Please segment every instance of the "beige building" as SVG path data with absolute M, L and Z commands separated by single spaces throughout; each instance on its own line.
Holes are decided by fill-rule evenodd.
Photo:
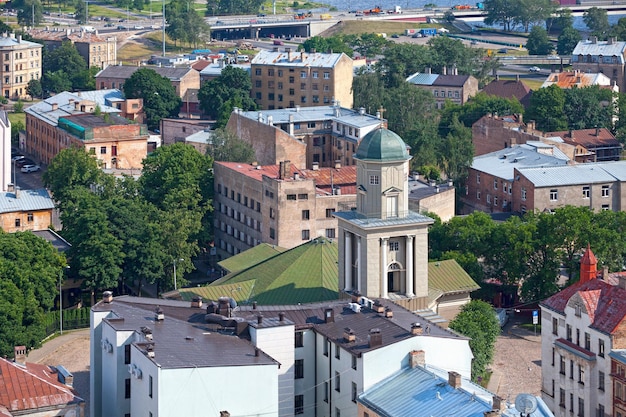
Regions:
M 73 31 L 71 29 L 63 30 L 32 29 L 28 33 L 35 39 L 43 41 L 48 50 L 53 50 L 61 46 L 63 42 L 69 41 L 74 45 L 89 67 L 105 68 L 110 65 L 117 65 L 117 40 L 116 36 L 101 35 L 96 32 L 87 32 L 83 30 Z
M 329 105 L 335 100 L 345 107 L 351 108 L 353 104 L 352 84 L 353 78 L 353 60 L 343 53 L 320 53 L 296 52 L 286 47 L 284 52 L 279 52 L 276 47 L 274 51 L 260 51 L 251 62 L 252 97 L 260 108 L 269 110 L 287 108 L 293 108 L 297 105 L 304 107 L 309 106 Z
M 470 75 L 458 75 L 456 68 L 451 69 L 450 75 L 444 66 L 444 74 L 433 74 L 429 71 L 426 73 L 416 73 L 408 77 L 406 81 L 420 88 L 425 89 L 433 94 L 437 108 L 442 109 L 446 101 L 461 105 L 466 103 L 469 99 L 478 93 L 478 80 L 474 77 Z
M 5 34 L 0 39 L 0 80 L 2 87 L 2 95 L 6 98 L 14 99 L 25 98 L 30 98 L 26 91 L 29 80 L 40 79 L 42 74 L 42 50 L 43 45 L 36 43 L 23 40 L 20 34 L 16 37 L 13 33 L 9 35 Z
M 620 92 L 625 92 L 626 84 L 625 58 L 626 54 L 626 42 L 621 41 L 617 42 L 614 38 L 610 38 L 606 41 L 598 41 L 596 37 L 592 37 L 588 40 L 580 41 L 572 52 L 571 62 L 573 69 L 585 73 L 601 73 L 610 78 L 611 84 L 616 83 Z
M 163 77 L 168 78 L 174 87 L 177 94 L 183 99 L 188 89 L 200 89 L 200 77 L 199 72 L 190 67 L 146 67 L 119 65 L 112 65 L 99 72 L 96 76 L 96 90 L 111 89 L 118 89 L 123 90 L 124 82 L 134 74 L 139 68 L 150 68 Z M 185 109 L 183 104 L 182 111 Z
M 263 242 L 273 244 L 285 248 L 292 248 L 320 236 L 332 239 L 337 238 L 337 221 L 333 216 L 333 212 L 355 206 L 355 167 L 325 168 L 314 170 L 299 169 L 286 160 L 278 165 L 265 166 L 244 164 L 233 162 L 218 162 L 214 164 L 215 187 L 214 208 L 216 245 L 219 257 L 224 258 L 242 252 Z
M 38 231 L 47 230 L 53 223 L 53 217 L 54 203 L 46 189 L 30 190 L 22 190 L 11 185 L 8 192 L 0 192 L 0 226 L 4 232 L 10 233 L 28 231 Z

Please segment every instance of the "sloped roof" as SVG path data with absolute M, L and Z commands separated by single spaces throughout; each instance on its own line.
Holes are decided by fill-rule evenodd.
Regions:
M 602 73 L 588 73 L 576 71 L 567 71 L 569 72 L 551 73 L 541 87 L 541 88 L 545 88 L 551 85 L 556 84 L 559 88 L 566 89 L 577 87 L 579 88 L 596 85 L 603 86 L 611 86 L 611 79 Z
M 481 288 L 462 267 L 453 259 L 448 260 L 429 262 L 428 267 L 428 285 L 429 289 L 434 289 L 439 290 L 444 294 L 448 294 L 462 292 L 470 292 Z
M 70 403 L 85 401 L 74 394 L 70 388 L 54 382 L 52 369 L 44 365 L 28 364 L 26 368 L 6 359 L 0 358 L 0 407 L 4 407 L 11 413 L 50 407 L 59 406 Z
M 624 62 L 624 52 L 626 48 L 626 42 L 616 42 L 586 40 L 578 42 L 572 53 L 573 60 L 578 61 L 578 55 L 583 55 L 611 57 L 615 56 L 618 63 L 623 64 Z
M 343 56 L 351 61 L 348 56 L 342 53 L 311 53 L 302 51 L 294 52 L 281 52 L 262 50 L 251 60 L 251 65 L 272 65 L 289 67 L 316 68 L 334 68 Z
M 399 135 L 385 128 L 378 128 L 367 134 L 361 141 L 356 151 L 354 158 L 364 160 L 374 160 L 387 161 L 406 160 L 411 158 L 408 152 L 406 144 Z
M 556 312 L 563 314 L 570 299 L 577 294 L 585 305 L 586 310 L 591 322 L 590 327 L 607 334 L 613 334 L 617 327 L 624 319 L 626 315 L 626 290 L 608 283 L 600 279 L 593 279 L 589 281 L 576 283 L 545 300 L 540 305 Z
M 222 296 L 228 296 L 233 298 L 238 302 L 257 301 L 258 304 L 271 305 L 279 305 L 318 302 L 328 300 L 334 300 L 339 298 L 337 261 L 338 257 L 338 250 L 336 242 L 320 237 L 260 262 L 244 270 L 234 272 L 205 287 L 180 289 L 180 295 L 183 300 L 191 300 L 196 294 L 206 299 L 215 300 Z
M 111 65 L 96 74 L 96 79 L 102 77 L 120 79 L 128 79 L 138 70 L 142 68 L 148 68 L 153 70 L 162 77 L 166 77 L 171 81 L 178 81 L 185 77 L 188 73 L 196 71 L 190 67 L 159 67 L 153 66 L 143 67 L 123 65 Z
M 621 176 L 626 178 L 626 161 L 614 161 L 616 162 L 594 163 L 589 163 L 570 165 L 535 167 L 525 167 L 519 168 L 519 172 L 530 182 L 537 188 L 541 187 L 571 185 L 610 183 L 615 182 L 616 178 L 614 172 L 621 171 Z M 605 165 L 610 165 L 612 170 L 604 169 Z
M 559 131 L 546 133 L 549 136 L 557 136 L 562 138 L 565 143 L 576 145 L 581 145 L 588 149 L 592 150 L 597 148 L 612 147 L 619 147 L 622 145 L 609 130 L 605 128 L 599 128 L 597 129 L 584 129 L 569 131 Z
M 6 213 L 26 211 L 49 210 L 54 209 L 54 203 L 47 190 L 45 189 L 40 189 L 36 190 L 20 190 L 17 198 L 15 192 L 4 192 L 0 193 L 0 213 Z
M 518 80 L 504 80 L 498 79 L 490 82 L 483 90 L 483 92 L 489 95 L 506 98 L 516 98 L 525 107 L 530 104 L 531 89 L 522 81 Z
M 262 243 L 241 253 L 221 261 L 217 264 L 222 268 L 230 273 L 241 271 L 268 259 L 287 250 L 284 248 L 266 243 Z

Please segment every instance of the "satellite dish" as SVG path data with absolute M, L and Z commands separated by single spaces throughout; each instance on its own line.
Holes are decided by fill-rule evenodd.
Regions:
M 522 414 L 527 416 L 533 412 L 537 409 L 537 402 L 536 398 L 532 395 L 528 394 L 519 394 L 515 400 L 515 406 L 516 410 Z

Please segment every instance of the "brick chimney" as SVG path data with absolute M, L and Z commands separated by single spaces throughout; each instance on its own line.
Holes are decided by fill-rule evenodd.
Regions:
M 198 296 L 192 298 L 191 307 L 196 308 L 202 308 L 203 302 L 202 297 Z
M 164 320 L 164 313 L 162 309 L 158 306 L 157 307 L 155 310 L 155 320 L 158 322 L 160 322 Z
M 422 335 L 423 333 L 423 329 L 420 323 L 413 323 L 411 326 L 411 334 L 414 335 Z
M 26 365 L 26 347 L 24 346 L 14 346 L 14 362 L 19 365 L 24 366 Z
M 351 328 L 345 328 L 344 331 L 343 336 L 346 342 L 353 342 L 356 340 L 356 336 L 354 332 Z
M 411 368 L 415 368 L 418 366 L 424 366 L 425 364 L 425 351 L 421 350 L 414 350 L 409 353 L 409 365 Z
M 113 293 L 110 291 L 104 291 L 103 293 L 103 297 L 102 301 L 107 304 L 112 302 L 113 300 Z
M 381 332 L 379 328 L 374 328 L 369 331 L 368 339 L 370 348 L 381 346 L 382 346 L 382 336 Z
M 461 387 L 461 375 L 458 373 L 454 371 L 449 371 L 448 374 L 448 382 L 451 387 L 452 385 L 452 388 L 457 389 Z
M 334 310 L 331 308 L 327 308 L 324 312 L 324 319 L 325 323 L 333 323 L 335 322 L 334 315 Z

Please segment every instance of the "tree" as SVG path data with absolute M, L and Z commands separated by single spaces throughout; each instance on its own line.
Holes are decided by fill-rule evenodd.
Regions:
M 375 114 L 375 111 L 383 106 L 385 97 L 385 88 L 383 80 L 379 74 L 374 72 L 365 72 L 355 76 L 353 79 L 353 84 L 352 88 L 353 92 L 354 108 L 365 108 L 368 114 Z
M 359 53 L 359 55 L 367 57 L 373 57 L 382 54 L 383 50 L 386 46 L 390 44 L 390 41 L 379 35 L 374 33 L 363 33 L 357 37 L 354 41 L 352 45 L 355 51 Z
M 562 89 L 555 85 L 537 90 L 531 97 L 530 104 L 526 112 L 526 120 L 535 120 L 538 128 L 544 131 L 558 131 L 567 129 L 567 121 L 564 114 L 565 94 Z
M 18 10 L 17 17 L 18 23 L 22 26 L 28 26 L 39 25 L 43 20 L 43 8 L 40 0 L 18 0 L 14 1 L 12 7 Z
M 480 300 L 472 300 L 471 302 L 463 306 L 460 313 L 450 322 L 449 327 L 453 330 L 462 334 L 470 338 L 469 345 L 474 356 L 472 363 L 472 379 L 476 381 L 483 376 L 488 365 L 492 362 L 495 348 L 495 343 L 500 332 L 500 327 L 492 306 Z
M 514 22 L 523 26 L 525 32 L 528 32 L 531 25 L 537 26 L 537 24 L 542 23 L 552 15 L 556 10 L 555 4 L 549 0 L 520 0 L 517 4 L 515 10 Z
M 580 32 L 572 27 L 565 27 L 562 31 L 558 38 L 557 43 L 557 53 L 560 55 L 570 55 L 578 43 L 581 39 Z
M 474 148 L 472 142 L 472 133 L 471 128 L 465 126 L 455 117 L 449 127 L 448 134 L 440 141 L 439 150 L 439 163 L 448 178 L 456 182 L 462 182 L 466 178 L 468 169 L 472 163 L 474 155 Z
M 612 27 L 611 30 L 611 36 L 616 37 L 618 41 L 622 41 L 626 40 L 626 18 L 620 18 L 617 23 L 617 24 Z
M 211 144 L 208 148 L 207 152 L 214 161 L 222 161 L 248 163 L 252 163 L 255 159 L 255 152 L 251 145 L 241 139 L 234 133 L 224 128 L 220 128 L 215 131 L 211 138 Z
M 239 0 L 215 0 L 217 7 L 214 9 L 212 3 L 210 6 L 208 1 L 206 6 L 211 10 L 215 10 L 216 8 L 218 14 L 223 15 L 236 15 L 257 14 L 260 8 L 263 3 L 263 0 L 253 0 L 249 1 Z
M 314 50 L 322 53 L 331 51 L 335 53 L 344 53 L 352 58 L 354 50 L 345 42 L 343 35 L 339 34 L 328 37 L 314 36 L 309 38 L 298 47 L 298 50 L 303 50 L 307 52 Z
M 494 96 L 490 96 L 482 92 L 480 92 L 464 105 L 459 105 L 452 103 L 446 103 L 441 113 L 441 117 L 439 125 L 439 134 L 442 136 L 448 135 L 449 129 L 455 115 L 462 124 L 469 128 L 482 117 L 488 114 L 512 115 L 517 114 L 521 114 L 525 111 L 523 107 L 515 97 L 510 99 Z
M 590 86 L 582 88 L 573 88 L 565 90 L 565 101 L 563 109 L 569 129 L 586 129 L 600 127 L 612 128 L 613 118 L 615 111 L 613 92 L 609 89 L 604 89 L 597 86 Z
M 168 78 L 161 76 L 152 69 L 146 68 L 142 68 L 134 72 L 130 78 L 125 81 L 123 88 L 126 98 L 142 98 L 147 121 L 148 128 L 153 130 L 159 128 L 160 119 L 168 117 L 177 117 L 181 106 L 182 102 L 170 80 Z
M 76 0 L 74 3 L 75 13 L 75 17 L 78 21 L 79 24 L 85 24 L 88 22 L 87 9 L 86 3 L 80 0 Z
M 14 113 L 23 113 L 24 109 L 24 104 L 22 100 L 21 99 L 17 99 L 19 100 L 14 104 L 13 109 Z
M 408 76 L 417 72 L 425 72 L 431 61 L 430 50 L 427 46 L 404 43 L 395 43 L 386 48 L 384 56 L 380 61 L 378 67 L 378 72 L 385 82 L 386 87 L 396 87 L 403 83 Z
M 193 7 L 193 4 L 186 0 L 175 0 L 166 5 L 166 13 L 168 24 L 166 28 L 166 32 L 171 39 L 175 41 L 179 41 L 196 46 L 203 40 L 208 40 L 210 32 L 209 26 L 198 14 Z
M 99 169 L 97 159 L 80 148 L 73 147 L 62 149 L 52 160 L 43 176 L 44 185 L 50 190 L 55 200 L 61 203 L 62 209 L 64 203 L 70 201 L 72 196 L 72 190 L 79 187 L 88 188 L 102 184 L 102 171 Z
M 485 0 L 484 7 L 486 14 L 484 21 L 487 25 L 498 24 L 502 25 L 503 30 L 510 31 L 516 14 L 516 2 L 504 0 Z
M 75 45 L 69 41 L 64 41 L 60 47 L 50 51 L 44 50 L 43 63 L 44 76 L 42 82 L 42 89 L 44 94 L 55 93 L 71 90 L 91 90 L 95 89 L 95 76 L 99 70 L 97 67 L 88 68 L 87 63 L 78 51 Z
M 533 26 L 533 27 L 530 33 L 526 44 L 529 54 L 536 55 L 547 55 L 551 54 L 554 48 L 548 36 L 547 31 L 543 28 L 539 26 Z
M 36 98 L 43 98 L 43 91 L 41 81 L 38 79 L 32 79 L 34 80 L 30 80 L 27 86 L 26 90 L 29 96 L 30 95 L 32 99 Z
M 251 81 L 249 74 L 243 69 L 233 67 L 229 65 L 223 69 L 221 75 L 214 79 L 203 83 L 198 94 L 201 109 L 210 117 L 216 119 L 225 113 L 230 114 L 235 102 L 244 110 L 256 110 L 256 105 L 250 97 Z M 224 127 L 223 118 L 221 124 L 217 127 Z
M 608 19 L 607 11 L 596 7 L 592 7 L 586 11 L 583 15 L 583 20 L 594 36 L 596 36 L 600 39 L 605 39 L 610 29 L 610 25 Z

